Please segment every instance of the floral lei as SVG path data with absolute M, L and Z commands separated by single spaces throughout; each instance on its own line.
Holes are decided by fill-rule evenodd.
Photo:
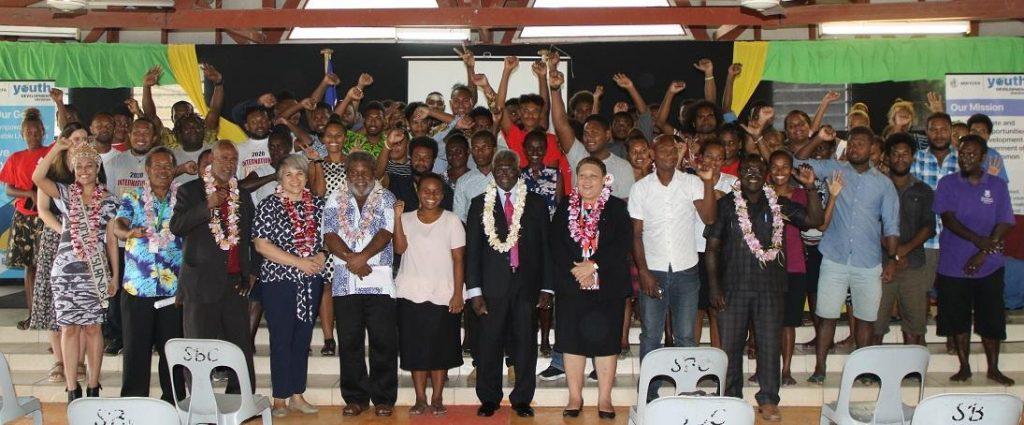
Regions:
M 360 240 L 365 237 L 371 226 L 374 218 L 374 214 L 382 201 L 384 189 L 376 181 L 361 211 L 357 211 L 358 207 L 354 207 L 350 201 L 351 194 L 346 184 L 343 184 L 338 191 L 338 203 L 340 207 L 339 227 L 341 232 L 340 235 L 346 243 L 353 243 Z M 347 217 L 354 216 L 358 213 L 358 220 L 356 228 L 351 226 Z
M 159 218 L 159 206 L 153 194 L 149 181 L 144 182 L 143 195 L 143 208 L 145 212 L 146 228 L 146 237 L 148 241 L 148 249 L 150 253 L 158 253 L 161 249 L 166 247 L 174 241 L 175 237 L 170 229 L 170 217 Z M 172 183 L 168 191 L 169 201 L 169 206 L 168 210 L 172 212 L 176 202 L 176 194 L 178 187 L 177 183 Z
M 508 223 L 508 232 L 505 241 L 501 241 L 500 237 L 497 234 L 495 227 L 494 212 L 497 194 L 497 185 L 493 180 L 489 183 L 485 191 L 482 219 L 485 234 L 488 238 L 488 242 L 491 247 L 497 251 L 502 253 L 509 252 L 517 243 L 520 235 L 521 225 L 521 218 L 523 214 L 527 195 L 527 187 L 523 179 L 519 179 L 513 189 L 516 199 L 513 205 L 513 211 L 511 223 Z
M 221 223 L 222 219 L 219 213 L 213 213 L 209 225 L 212 234 L 215 241 L 221 250 L 228 251 L 232 247 L 238 244 L 239 240 L 238 213 L 240 196 L 236 178 L 232 176 L 229 182 L 229 193 L 227 217 L 227 233 L 225 236 L 225 231 Z M 207 166 L 203 173 L 204 187 L 207 198 L 216 191 L 215 184 L 215 180 L 212 175 L 210 166 Z
M 100 204 L 105 190 L 103 184 L 95 184 L 89 206 L 84 205 L 83 188 L 79 183 L 73 183 L 69 189 L 69 201 L 68 228 L 74 252 L 79 259 L 85 260 L 96 254 L 96 242 L 100 226 Z M 83 216 L 86 221 L 86 235 L 80 232 Z
M 606 175 L 600 197 L 588 214 L 584 212 L 582 198 L 578 188 L 573 190 L 569 197 L 568 216 L 568 223 L 570 235 L 574 241 L 580 244 L 585 258 L 589 258 L 597 249 L 599 233 L 598 228 L 601 214 L 611 193 L 611 185 L 614 180 L 611 175 Z
M 282 202 L 283 207 L 289 218 L 293 228 L 292 244 L 295 249 L 298 256 L 304 258 L 312 256 L 317 237 L 317 228 L 319 223 L 315 219 L 315 207 L 310 189 L 303 189 L 301 197 L 302 213 L 295 205 L 295 203 L 288 199 L 280 185 L 276 189 L 276 194 Z
M 743 237 L 750 250 L 763 266 L 767 263 L 776 259 L 783 246 L 783 235 L 784 225 L 783 216 L 776 192 L 767 184 L 763 188 L 772 216 L 772 232 L 771 245 L 766 251 L 762 246 L 760 241 L 754 233 L 747 205 L 747 201 L 743 198 L 739 180 L 733 186 L 733 192 L 735 200 L 735 209 Z

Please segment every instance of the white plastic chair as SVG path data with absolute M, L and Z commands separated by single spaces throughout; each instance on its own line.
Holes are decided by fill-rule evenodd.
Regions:
M 146 397 L 100 398 L 87 397 L 78 399 L 69 404 L 67 410 L 68 425 L 123 424 L 172 425 L 179 425 L 179 418 L 178 413 L 174 406 L 161 400 Z
M 215 423 L 222 425 L 237 425 L 254 416 L 261 415 L 263 424 L 272 424 L 271 403 L 269 397 L 254 394 L 253 385 L 249 379 L 248 368 L 243 352 L 234 344 L 222 340 L 177 338 L 167 341 L 165 348 L 169 372 L 173 372 L 173 368 L 180 365 L 188 369 L 191 375 L 190 397 L 175 402 L 182 424 Z M 218 367 L 227 367 L 233 370 L 238 377 L 240 394 L 215 394 L 210 377 L 213 369 Z
M 820 424 L 825 425 L 833 423 L 840 425 L 871 424 L 909 424 L 914 414 L 915 407 L 902 403 L 901 384 L 906 376 L 915 373 L 920 374 L 919 402 L 923 396 L 924 383 L 930 356 L 928 351 L 925 347 L 913 345 L 883 345 L 862 348 L 851 353 L 844 366 L 837 401 L 823 405 L 821 411 Z M 872 374 L 878 376 L 881 387 L 876 401 L 850 403 L 853 383 L 859 375 Z
M 43 421 L 40 401 L 35 397 L 29 396 L 17 397 L 9 365 L 4 354 L 0 352 L 0 398 L 0 424 L 5 424 L 26 416 L 32 415 L 34 425 L 41 425 Z
M 658 377 L 667 377 L 672 379 L 676 385 L 675 394 L 686 393 L 692 393 L 698 391 L 697 384 L 703 377 L 712 376 L 718 379 L 718 389 L 717 394 L 723 394 L 728 363 L 726 352 L 713 347 L 670 347 L 653 350 L 641 359 L 639 390 L 637 401 L 637 405 L 632 408 L 630 414 L 630 424 L 637 425 L 644 424 L 644 411 L 647 404 L 646 395 L 653 380 Z
M 664 424 L 701 424 L 755 425 L 755 418 L 753 408 L 742 399 L 730 397 L 717 397 L 671 396 L 657 399 L 648 404 L 644 412 L 643 420 L 645 424 L 657 425 Z
M 985 394 L 953 393 L 936 395 L 925 399 L 919 403 L 913 418 L 913 425 L 962 424 L 979 425 L 1019 425 L 1024 404 L 1021 398 L 1011 394 L 1003 393 Z

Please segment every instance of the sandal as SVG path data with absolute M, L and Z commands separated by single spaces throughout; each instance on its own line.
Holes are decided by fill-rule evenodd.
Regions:
M 353 417 L 358 416 L 363 412 L 369 408 L 369 404 L 348 404 L 343 410 L 343 416 Z
M 54 383 L 62 383 L 66 381 L 64 374 L 63 368 L 64 366 L 62 362 L 55 362 L 51 368 L 49 374 L 48 381 Z
M 409 409 L 409 415 L 412 416 L 419 416 L 424 414 L 425 413 L 428 406 L 424 403 L 425 404 L 416 404 Z
M 387 405 L 376 405 L 375 408 L 375 415 L 379 417 L 388 417 L 392 416 L 393 412 L 393 406 Z
M 18 322 L 17 323 L 17 329 L 22 330 L 28 330 L 29 328 L 30 320 L 31 319 L 27 318 L 23 320 Z
M 326 339 L 322 348 L 320 352 L 322 356 L 336 356 L 336 343 L 334 339 Z
M 446 415 L 448 411 L 447 407 L 442 404 L 432 404 L 431 409 L 432 407 L 432 412 L 434 416 L 442 416 Z

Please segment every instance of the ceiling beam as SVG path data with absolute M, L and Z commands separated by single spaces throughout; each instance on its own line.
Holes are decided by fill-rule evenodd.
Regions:
M 699 25 L 692 25 L 687 27 L 689 31 L 695 40 L 700 41 L 708 41 L 712 39 L 709 32 L 707 26 Z
M 573 9 L 570 13 L 563 9 L 531 8 L 472 8 L 466 7 L 427 9 L 379 9 L 363 10 L 341 9 L 189 9 L 169 11 L 95 10 L 83 15 L 55 18 L 50 10 L 43 8 L 0 7 L 0 25 L 73 26 L 81 28 L 116 27 L 127 29 L 165 29 L 180 30 L 264 28 L 359 26 L 441 26 L 477 28 L 484 27 L 517 27 L 525 25 L 612 25 L 627 22 L 635 24 L 734 25 L 759 25 L 766 28 L 813 25 L 825 21 L 840 21 L 903 19 L 964 19 L 980 21 L 1024 18 L 1024 0 L 958 0 L 921 7 L 918 3 L 830 4 L 788 7 L 785 17 L 766 18 L 739 7 L 589 8 Z
M 280 42 L 288 29 L 284 28 L 264 28 L 265 43 L 272 44 L 276 44 Z M 285 0 L 281 8 L 284 9 L 298 9 L 298 8 L 302 0 Z
M 93 28 L 89 33 L 82 37 L 81 42 L 84 43 L 94 43 L 98 41 L 103 34 L 108 29 L 104 28 Z
M 714 39 L 718 41 L 734 41 L 744 32 L 749 28 L 746 26 L 738 25 L 740 26 L 724 26 L 720 27 L 716 30 L 714 35 Z
M 0 0 L 0 6 L 7 7 L 26 7 L 32 5 L 41 1 L 42 0 Z

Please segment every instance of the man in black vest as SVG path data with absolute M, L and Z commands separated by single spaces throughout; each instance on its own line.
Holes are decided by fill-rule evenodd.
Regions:
M 252 357 L 253 349 L 248 320 L 248 293 L 250 289 L 250 273 L 253 267 L 250 256 L 251 228 L 255 210 L 250 192 L 239 187 L 236 177 L 238 152 L 232 142 L 221 140 L 212 148 L 212 163 L 207 170 L 199 170 L 202 177 L 184 185 L 178 190 L 170 226 L 172 233 L 183 238 L 183 259 L 179 280 L 179 297 L 183 307 L 184 337 L 189 338 L 220 339 L 236 344 L 245 354 L 251 383 L 255 387 L 255 377 Z M 238 383 L 233 377 L 229 380 L 228 393 L 238 393 Z M 205 179 L 207 172 L 212 179 L 212 191 L 208 194 Z M 237 217 L 237 221 L 232 224 L 232 217 Z M 237 198 L 231 194 L 237 190 Z
M 495 183 L 471 201 L 467 223 L 466 278 L 467 294 L 472 300 L 472 308 L 481 319 L 477 347 L 478 373 L 476 391 L 481 403 L 477 416 L 490 417 L 498 409 L 502 397 L 502 362 L 506 341 L 506 332 L 510 333 L 516 376 L 514 388 L 509 397 L 516 414 L 521 417 L 532 417 L 535 413 L 530 406 L 536 387 L 535 375 L 537 352 L 535 309 L 539 306 L 546 309 L 551 307 L 552 271 L 548 245 L 548 212 L 543 198 L 525 190 L 525 183 L 520 181 L 519 160 L 514 152 L 502 151 L 494 158 L 492 170 Z M 510 226 L 519 215 L 518 239 L 509 240 Z

